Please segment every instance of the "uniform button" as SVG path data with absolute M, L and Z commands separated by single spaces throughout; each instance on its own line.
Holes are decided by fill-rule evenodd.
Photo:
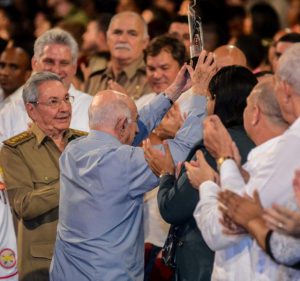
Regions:
M 46 180 L 50 179 L 46 176 L 43 178 Z
M 183 242 L 181 241 L 180 242 L 179 240 L 178 245 L 180 248 L 183 244 Z

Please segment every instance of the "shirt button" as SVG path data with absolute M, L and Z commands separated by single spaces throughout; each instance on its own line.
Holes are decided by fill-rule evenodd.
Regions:
M 180 248 L 183 244 L 183 242 L 181 241 L 180 242 L 179 240 L 178 245 Z
M 46 175 L 44 178 L 44 180 L 48 180 L 49 179 Z

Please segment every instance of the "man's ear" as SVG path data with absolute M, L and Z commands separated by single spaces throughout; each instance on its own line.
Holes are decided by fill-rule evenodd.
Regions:
M 25 106 L 28 116 L 34 121 L 36 120 L 35 115 L 36 114 L 35 110 L 35 106 L 31 103 L 26 103 Z
M 255 105 L 253 111 L 251 123 L 252 127 L 253 126 L 257 125 L 261 117 L 261 110 L 259 106 L 257 105 Z
M 286 102 L 287 104 L 295 93 L 293 89 L 287 82 L 283 81 L 280 81 L 284 84 L 282 85 L 284 97 L 285 104 Z
M 127 117 L 123 116 L 124 117 L 120 117 L 117 121 L 115 127 L 115 131 L 119 138 L 120 140 L 123 136 L 124 137 L 125 132 L 128 125 L 128 121 Z
M 33 58 L 32 56 L 31 63 L 32 70 L 34 70 L 37 63 L 37 61 L 34 56 Z

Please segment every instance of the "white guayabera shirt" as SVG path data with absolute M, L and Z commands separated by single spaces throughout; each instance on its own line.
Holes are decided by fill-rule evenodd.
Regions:
M 259 280 L 267 281 L 284 280 L 300 280 L 300 272 L 277 264 L 266 254 L 263 251 L 252 238 L 247 235 L 241 236 L 227 236 L 222 233 L 222 228 L 218 220 L 220 216 L 217 205 L 217 194 L 220 189 L 215 183 L 208 181 L 202 184 L 200 188 L 200 200 L 194 213 L 195 218 L 205 240 L 211 249 L 216 251 L 212 280 L 242 280 L 246 281 Z M 300 153 L 300 118 L 298 118 L 282 136 L 271 140 L 253 149 L 249 156 L 246 165 L 250 174 L 249 182 L 246 185 L 243 181 L 238 168 L 234 161 L 228 159 L 222 164 L 220 173 L 221 177 L 221 188 L 229 188 L 240 193 L 247 192 L 250 196 L 256 188 L 259 192 L 261 201 L 264 207 L 270 207 L 272 203 L 283 204 L 287 203 L 293 193 L 292 182 L 295 170 L 300 167 L 300 160 L 298 156 Z

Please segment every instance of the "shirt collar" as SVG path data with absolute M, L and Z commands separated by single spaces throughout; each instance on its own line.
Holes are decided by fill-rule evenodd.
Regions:
M 136 73 L 136 72 L 140 70 L 140 71 L 145 72 L 145 64 L 143 58 L 143 56 L 142 56 L 138 58 L 138 59 L 128 66 L 123 69 L 125 70 L 123 70 L 128 78 L 131 79 Z
M 300 127 L 300 117 L 298 117 L 289 128 L 288 130 L 292 130 L 297 128 Z
M 38 127 L 36 123 L 33 123 L 30 129 L 34 134 L 36 137 L 37 141 L 36 145 L 39 147 L 43 142 L 47 140 L 51 140 L 51 138 L 47 135 Z M 69 140 L 74 134 L 70 129 L 66 130 L 64 134 L 64 138 L 65 140 Z
M 101 141 L 102 142 L 108 143 L 111 144 L 122 145 L 122 143 L 115 137 L 105 132 L 96 130 L 90 130 L 89 135 L 88 133 L 88 138 L 96 139 Z
M 268 155 L 272 154 L 273 150 L 276 146 L 282 136 L 281 135 L 276 137 L 275 137 L 259 145 L 252 149 L 248 155 L 247 160 L 247 162 L 242 167 L 250 173 L 255 167 L 260 166 L 262 159 L 269 159 Z

